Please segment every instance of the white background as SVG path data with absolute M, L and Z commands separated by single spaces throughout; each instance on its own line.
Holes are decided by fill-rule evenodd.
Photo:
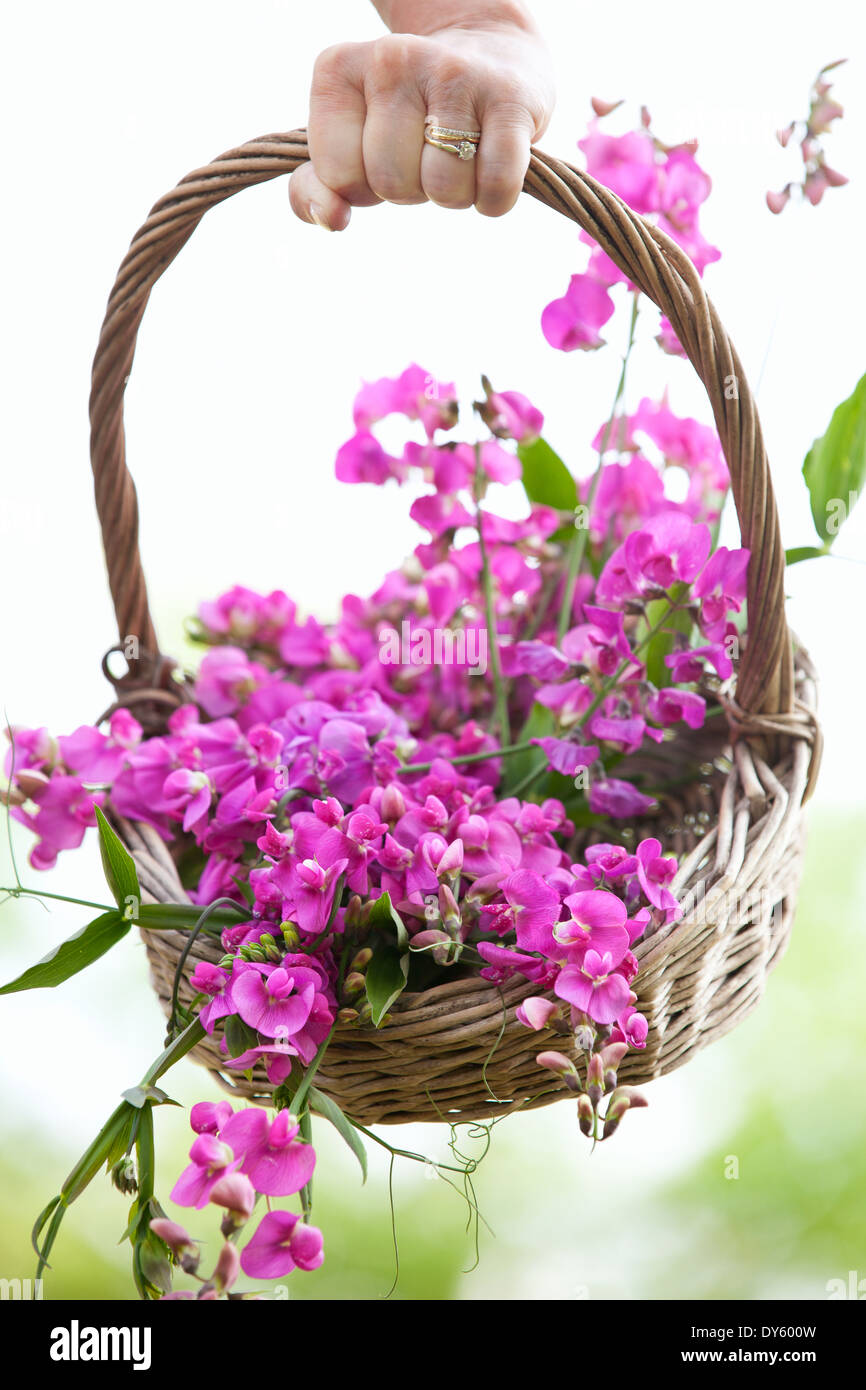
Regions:
M 296 222 L 281 181 L 240 195 L 210 214 L 155 292 L 141 334 L 126 414 L 129 456 L 140 494 L 144 559 L 163 647 L 179 652 L 182 617 L 232 583 L 284 588 L 308 610 L 330 617 L 342 591 L 367 592 L 417 539 L 405 492 L 341 487 L 332 479 L 335 450 L 351 432 L 351 399 L 361 379 L 398 373 L 411 359 L 458 385 L 469 403 L 484 370 L 499 387 L 524 390 L 548 415 L 548 437 L 579 471 L 591 464 L 589 442 L 608 412 L 617 372 L 614 353 L 559 355 L 543 343 L 540 310 L 585 262 L 575 227 L 526 196 L 504 220 L 429 207 L 359 209 L 342 236 Z M 86 2 L 18 5 L 5 15 L 3 107 L 5 211 L 0 225 L 3 332 L 0 697 L 10 720 L 65 732 L 96 717 L 109 699 L 98 662 L 114 635 L 88 470 L 87 401 L 91 358 L 115 268 L 148 207 L 184 173 L 246 138 L 304 124 L 310 71 L 317 51 L 334 41 L 375 37 L 382 24 L 365 0 L 314 4 L 150 0 L 148 5 Z M 593 95 L 648 103 L 657 131 L 672 142 L 695 135 L 715 188 L 702 218 L 705 232 L 725 253 L 705 279 L 759 394 L 787 546 L 815 541 L 800 469 L 806 450 L 866 368 L 862 333 L 865 110 L 861 7 L 842 2 L 765 4 L 735 0 L 713 9 L 675 0 L 661 7 L 625 0 L 617 6 L 542 0 L 532 6 L 555 54 L 559 99 L 543 148 L 573 160 Z M 63 1128 L 63 1149 L 79 1145 L 158 1048 L 159 1022 L 142 982 L 142 951 L 129 948 L 51 998 L 50 1037 L 44 995 L 3 1000 L 5 1023 L 28 1040 L 26 1067 L 8 1066 L 4 1101 L 28 1123 Z M 819 663 L 828 744 L 816 807 L 863 801 L 864 743 L 861 739 L 865 505 L 838 539 L 841 559 L 802 565 L 789 573 L 790 620 Z M 821 63 L 846 56 L 836 90 L 847 111 L 828 144 L 829 161 L 852 178 L 821 205 L 770 216 L 763 195 L 796 174 L 794 155 L 776 145 L 773 131 L 804 111 L 809 84 Z M 670 383 L 672 407 L 710 419 L 701 389 L 687 364 L 662 357 L 651 341 L 656 319 L 650 308 L 632 377 L 630 404 Z M 48 919 L 36 906 L 16 909 L 4 977 L 81 924 L 81 910 L 58 907 Z M 649 1169 L 668 1161 L 652 1140 L 656 1124 L 676 1127 L 683 1103 L 717 1067 L 712 1053 L 657 1087 L 645 1134 Z M 86 1108 L 64 1093 L 44 1106 L 59 1035 L 94 1083 Z M 56 892 L 100 896 L 93 844 L 38 883 Z M 682 1154 L 698 1151 L 712 1130 L 682 1122 Z M 29 842 L 17 836 L 22 864 Z

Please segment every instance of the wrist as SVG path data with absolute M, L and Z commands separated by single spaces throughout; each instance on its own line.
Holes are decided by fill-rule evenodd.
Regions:
M 390 30 L 395 33 L 409 33 L 426 36 L 451 28 L 480 29 L 510 28 L 522 31 L 528 35 L 539 37 L 539 31 L 527 6 L 518 0 L 439 0 L 433 4 L 426 0 L 374 0 L 375 7 Z

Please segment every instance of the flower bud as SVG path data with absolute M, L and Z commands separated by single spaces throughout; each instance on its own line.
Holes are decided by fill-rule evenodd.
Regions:
M 373 953 L 370 948 L 366 947 L 358 951 L 350 963 L 350 972 L 364 971 L 372 959 Z
M 531 996 L 523 1001 L 516 1009 L 516 1015 L 519 1021 L 526 1026 L 538 1031 L 549 1026 L 552 1018 L 559 1013 L 560 1006 L 554 1002 L 539 996 Z
M 592 1135 L 594 1123 L 594 1112 L 591 1100 L 585 1092 L 578 1096 L 577 1108 L 578 1122 L 582 1134 L 588 1137 Z
M 218 963 L 220 969 L 232 970 L 235 958 L 234 954 L 225 954 Z
M 150 1221 L 150 1230 L 168 1246 L 186 1273 L 196 1273 L 199 1261 L 199 1251 L 197 1245 L 182 1226 L 167 1218 L 156 1218 Z
M 393 824 L 406 813 L 406 803 L 401 789 L 394 784 L 390 784 L 383 790 L 379 813 L 382 820 Z
M 219 1293 L 224 1292 L 234 1284 L 240 1271 L 240 1255 L 236 1247 L 228 1241 L 221 1250 L 212 1278 L 213 1285 Z
M 117 1161 L 110 1170 L 110 1176 L 113 1184 L 122 1194 L 135 1194 L 138 1190 L 138 1184 L 135 1163 L 131 1156 L 127 1155 Z
M 358 894 L 353 894 L 350 898 L 345 910 L 344 923 L 346 928 L 357 927 L 361 923 L 363 914 L 362 911 L 363 906 L 361 898 Z
M 562 1053 L 554 1051 L 541 1052 L 535 1057 L 538 1065 L 559 1075 L 569 1089 L 575 1092 L 579 1092 L 581 1088 L 577 1071 L 573 1062 Z
M 351 996 L 358 993 L 364 989 L 366 984 L 365 977 L 360 971 L 352 971 L 347 974 L 343 984 L 343 993 L 347 996 Z
M 436 964 L 445 965 L 453 963 L 456 958 L 454 951 L 454 943 L 451 937 L 443 931 L 436 929 L 429 929 L 416 934 L 412 939 L 411 948 L 418 951 L 430 951 Z
M 601 1049 L 600 1056 L 604 1070 L 604 1086 L 606 1091 L 613 1091 L 616 1085 L 617 1068 L 628 1050 L 628 1043 L 610 1043 Z
M 256 1193 L 251 1181 L 245 1174 L 234 1172 L 221 1179 L 212 1189 L 209 1201 L 225 1209 L 227 1214 L 222 1226 L 229 1225 L 229 1232 L 244 1224 L 249 1218 L 254 1208 L 256 1200 Z M 228 1232 L 223 1228 L 223 1235 Z
M 604 1092 L 604 1071 L 602 1059 L 600 1053 L 593 1053 L 590 1057 L 588 1065 L 586 1090 L 594 1108 L 598 1106 Z
M 605 1117 L 602 1138 L 606 1139 L 614 1133 L 620 1124 L 622 1118 L 628 1109 L 646 1107 L 648 1103 L 644 1096 L 633 1087 L 623 1086 L 614 1092 L 608 1105 Z
M 447 885 L 441 883 L 438 894 L 438 902 L 439 910 L 443 924 L 450 934 L 456 937 L 462 924 L 460 910 L 453 893 Z
M 280 926 L 280 930 L 286 949 L 291 952 L 296 951 L 300 942 L 300 936 L 297 927 L 292 923 L 288 921 L 284 921 Z
M 265 950 L 257 943 L 251 943 L 247 948 L 249 961 L 264 963 L 267 959 Z
M 355 1009 L 350 1007 L 340 1008 L 336 1016 L 337 1023 L 343 1026 L 349 1026 L 358 1023 L 359 1019 L 359 1012 Z

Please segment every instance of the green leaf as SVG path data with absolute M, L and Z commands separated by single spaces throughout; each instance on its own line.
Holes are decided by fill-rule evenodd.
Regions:
M 785 553 L 786 565 L 789 566 L 809 559 L 822 557 L 829 553 L 829 546 L 820 547 L 810 546 L 801 546 L 787 549 Z
M 503 778 L 501 786 L 501 796 L 506 797 L 534 771 L 539 771 L 547 765 L 546 755 L 541 748 L 534 747 L 526 751 L 509 756 L 503 760 Z M 526 721 L 515 741 L 521 744 L 535 738 L 547 737 L 553 734 L 555 727 L 555 720 L 552 711 L 539 704 L 534 704 Z
M 366 992 L 371 1008 L 373 1024 L 378 1028 L 387 1012 L 405 988 L 408 976 L 409 952 L 401 952 L 397 947 L 380 941 L 366 970 Z
M 574 513 L 578 500 L 577 486 L 574 478 L 563 461 L 543 438 L 538 438 L 532 444 L 518 446 L 517 453 L 522 465 L 522 481 L 530 503 L 547 506 L 563 511 Z
M 399 914 L 393 906 L 389 893 L 385 892 L 381 897 L 372 904 L 369 917 L 369 924 L 373 927 L 384 928 L 387 932 L 393 926 L 396 930 L 396 936 L 398 947 L 402 950 L 408 950 L 409 944 L 409 938 L 406 926 Z
M 241 893 L 248 907 L 252 908 L 255 904 L 255 890 L 248 880 L 245 881 L 233 875 L 232 881 Z
M 365 1146 L 357 1129 L 333 1100 L 315 1087 L 311 1086 L 308 1093 L 310 1106 L 318 1114 L 330 1122 L 354 1153 L 361 1167 L 364 1182 L 367 1177 L 367 1158 Z
M 167 1104 L 177 1106 L 181 1103 L 172 1100 L 161 1088 L 147 1085 L 140 1085 L 128 1089 L 121 1093 L 124 1100 L 134 1108 L 141 1109 L 149 1102 L 155 1105 Z
M 137 924 L 150 930 L 165 930 L 194 928 L 202 915 L 203 909 L 201 905 L 187 904 L 158 903 L 160 904 L 142 904 L 137 919 Z M 234 925 L 248 918 L 250 912 L 239 903 L 235 909 L 225 906 L 214 909 L 202 929 L 206 933 L 218 935 L 224 927 Z
M 866 375 L 863 375 L 849 398 L 836 407 L 826 433 L 814 442 L 803 464 L 802 472 L 809 490 L 812 515 L 819 536 L 830 546 L 855 504 L 866 478 Z
M 40 961 L 14 980 L 0 988 L 0 995 L 30 989 L 55 987 L 84 969 L 105 953 L 128 933 L 132 923 L 116 910 L 95 919 L 77 933 L 61 943 Z
M 645 660 L 648 679 L 659 689 L 671 685 L 671 670 L 665 665 L 664 658 L 673 651 L 675 643 L 675 633 L 682 633 L 688 637 L 692 632 L 694 621 L 692 615 L 684 610 L 678 610 L 671 613 L 663 629 L 654 636 L 646 648 Z M 668 604 L 667 599 L 660 599 L 647 604 L 647 622 L 650 629 L 663 617 Z
M 238 1015 L 234 1014 L 228 1016 L 224 1028 L 224 1032 L 228 1055 L 232 1059 L 240 1056 L 245 1052 L 259 1045 L 257 1032 L 248 1025 Z
M 141 899 L 141 891 L 134 862 L 129 854 L 99 808 L 95 807 L 100 840 L 100 849 L 106 880 L 119 907 L 127 912 L 130 906 L 130 899 L 134 900 L 134 910 L 129 916 L 137 918 Z

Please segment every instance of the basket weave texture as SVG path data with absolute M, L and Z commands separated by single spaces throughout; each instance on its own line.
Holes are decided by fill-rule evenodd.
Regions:
M 813 789 L 820 759 L 815 676 L 806 654 L 793 645 L 784 614 L 784 559 L 769 468 L 753 399 L 734 348 L 691 263 L 675 244 L 587 174 L 534 149 L 523 190 L 587 230 L 632 282 L 663 310 L 706 388 L 730 471 L 743 545 L 752 551 L 748 584 L 749 633 L 737 674 L 736 695 L 692 742 L 677 739 L 674 756 L 692 780 L 660 802 L 658 816 L 634 829 L 657 836 L 681 862 L 672 889 L 684 904 L 684 918 L 638 946 L 637 1006 L 649 1019 L 647 1049 L 627 1054 L 619 1080 L 636 1085 L 676 1068 L 751 1012 L 787 943 L 796 902 L 803 848 L 802 805 Z M 134 355 L 137 331 L 152 288 L 210 207 L 246 187 L 289 173 L 308 159 L 305 131 L 250 141 L 188 176 L 153 208 L 118 271 L 95 356 L 91 400 L 91 452 L 96 498 L 120 638 L 137 635 L 140 653 L 121 678 L 111 675 L 119 703 L 132 708 L 149 733 L 160 733 L 166 717 L 184 698 L 172 661 L 159 653 L 139 552 L 136 492 L 124 458 L 123 398 Z M 399 997 L 386 1028 L 338 1027 L 317 1075 L 317 1086 L 361 1124 L 477 1119 L 549 1103 L 568 1093 L 533 1060 L 547 1046 L 563 1047 L 560 1035 L 531 1032 L 516 1021 L 514 1009 L 538 988 L 518 979 L 499 987 L 472 975 Z M 153 829 L 116 818 L 115 825 L 135 860 L 146 901 L 187 902 L 172 853 Z M 143 932 L 154 985 L 166 1013 L 186 932 Z M 266 1103 L 273 1091 L 262 1072 L 226 1074 L 217 1039 L 208 1038 L 192 1054 L 238 1096 Z M 219 960 L 219 946 L 199 937 L 192 949 L 179 997 L 190 1000 L 188 977 L 197 959 Z

